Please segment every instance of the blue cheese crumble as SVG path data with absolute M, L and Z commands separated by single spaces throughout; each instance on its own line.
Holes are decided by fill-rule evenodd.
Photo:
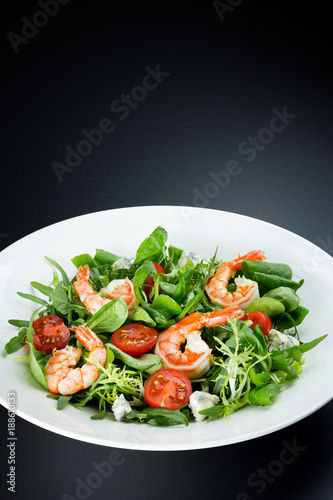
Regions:
M 269 332 L 269 344 L 268 349 L 270 352 L 273 351 L 277 351 L 287 349 L 287 348 L 299 345 L 299 341 L 294 337 L 291 335 L 282 333 L 277 330 L 273 329 L 272 328 Z
M 112 266 L 112 267 L 114 270 L 123 268 L 130 269 L 130 268 L 134 261 L 134 258 L 131 258 L 123 257 L 121 258 L 120 258 L 116 261 L 114 263 Z
M 184 250 L 177 264 L 179 268 L 181 268 L 187 265 L 188 258 L 192 261 L 193 265 L 195 266 L 201 262 L 206 263 L 208 262 L 204 260 L 204 259 L 197 254 L 193 252 L 188 250 Z
M 126 399 L 125 398 L 123 394 L 121 394 L 114 402 L 112 406 L 112 410 L 114 414 L 116 420 L 119 421 L 132 411 L 132 409 L 130 405 Z
M 197 422 L 201 421 L 207 416 L 199 414 L 199 411 L 205 409 L 215 406 L 219 400 L 218 396 L 206 392 L 200 391 L 196 391 L 190 395 L 189 406 Z

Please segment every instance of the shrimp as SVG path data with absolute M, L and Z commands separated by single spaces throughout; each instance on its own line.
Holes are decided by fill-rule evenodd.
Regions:
M 135 295 L 133 284 L 128 278 L 122 279 L 112 280 L 106 287 L 101 289 L 99 293 L 95 292 L 88 281 L 90 276 L 90 270 L 88 265 L 79 268 L 77 272 L 77 280 L 73 284 L 75 290 L 83 304 L 87 307 L 88 311 L 94 314 L 107 303 L 116 298 L 120 298 L 124 299 L 128 307 L 129 312 L 134 311 L 134 307 L 139 303 Z
M 215 274 L 206 286 L 206 291 L 210 299 L 226 307 L 234 306 L 238 306 L 245 311 L 255 299 L 259 297 L 258 283 L 248 279 L 243 276 L 235 278 L 236 290 L 232 293 L 227 291 L 228 282 L 231 277 L 233 277 L 237 270 L 241 270 L 241 265 L 244 260 L 257 261 L 265 260 L 266 258 L 262 251 L 258 250 L 254 250 L 243 256 L 228 262 L 224 262 L 220 265 Z
M 231 319 L 243 316 L 244 312 L 237 307 L 231 307 L 223 310 L 216 310 L 212 312 L 202 314 L 195 312 L 185 317 L 178 322 L 159 334 L 155 348 L 155 353 L 161 357 L 161 362 L 164 368 L 175 368 L 180 370 L 190 379 L 199 378 L 208 371 L 212 363 L 211 350 L 201 336 L 200 330 L 205 326 L 212 327 L 221 325 Z M 186 343 L 184 351 L 180 348 Z
M 124 299 L 128 307 L 128 311 L 130 312 L 134 311 L 134 306 L 139 304 L 138 300 L 135 295 L 133 285 L 131 281 L 127 278 L 123 279 L 119 279 L 113 280 L 104 288 L 100 290 L 101 295 L 110 299 L 120 298 Z
M 76 334 L 77 338 L 90 352 L 87 362 L 81 367 L 74 368 L 80 359 L 82 354 L 82 349 L 71 346 L 67 346 L 63 349 L 55 351 L 53 355 L 47 363 L 44 369 L 44 373 L 50 392 L 57 393 L 64 395 L 74 394 L 80 390 L 85 389 L 91 386 L 93 382 L 97 380 L 100 374 L 96 362 L 97 361 L 103 366 L 105 365 L 107 356 L 106 348 L 104 347 L 103 343 L 95 333 L 87 327 L 80 326 L 71 328 Z
M 77 280 L 72 284 L 75 290 L 84 306 L 88 309 L 88 311 L 94 314 L 106 304 L 111 300 L 106 298 L 102 298 L 99 293 L 95 292 L 91 286 L 88 281 L 90 276 L 90 269 L 88 265 L 79 267 L 77 274 Z

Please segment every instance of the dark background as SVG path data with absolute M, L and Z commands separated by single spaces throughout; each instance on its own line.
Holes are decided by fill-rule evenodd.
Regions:
M 35 15 L 42 10 L 38 1 L 8 1 L 2 3 L 2 44 L 1 197 L 0 250 L 35 230 L 70 217 L 104 209 L 143 205 L 176 205 L 205 206 L 251 216 L 279 225 L 304 237 L 331 253 L 332 215 L 332 140 L 331 11 L 325 3 L 270 1 L 230 0 L 216 9 L 211 1 L 154 2 L 142 1 L 67 1 L 52 18 Z M 119 466 L 95 488 L 76 490 L 81 480 L 85 485 L 95 470 L 92 464 L 108 460 L 112 450 L 61 437 L 17 418 L 16 495 L 6 491 L 7 451 L 2 443 L 2 498 L 41 498 L 58 499 L 83 498 L 114 500 L 187 498 L 262 499 L 333 499 L 332 402 L 313 415 L 290 427 L 265 437 L 231 446 L 188 452 L 144 452 L 120 450 Z M 103 118 L 111 119 L 115 127 L 77 166 L 57 177 L 52 162 L 65 163 L 67 145 L 74 149 L 85 138 L 82 131 L 96 129 Z M 111 111 L 110 104 L 142 83 L 147 66 L 155 70 L 158 65 L 167 76 L 122 120 L 122 114 Z M 282 130 L 269 137 L 265 131 L 274 115 L 273 109 L 295 115 Z M 212 175 L 225 171 L 230 160 L 237 160 L 242 171 L 231 178 L 227 186 L 212 184 Z M 31 28 L 25 43 L 20 40 L 15 51 L 7 34 L 21 35 L 26 21 L 34 20 L 45 25 L 37 29 Z M 280 469 L 278 462 L 286 443 L 295 448 L 295 460 Z M 240 145 L 259 135 L 266 143 L 259 142 L 253 158 Z M 6 432 L 7 412 L 1 407 L 1 426 Z

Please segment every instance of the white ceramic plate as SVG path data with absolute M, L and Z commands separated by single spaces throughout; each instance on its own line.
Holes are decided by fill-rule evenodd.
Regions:
M 214 447 L 252 439 L 281 429 L 309 415 L 327 403 L 333 396 L 333 365 L 331 361 L 333 350 L 331 303 L 332 297 L 327 293 L 333 281 L 333 259 L 310 242 L 284 229 L 252 218 L 220 211 L 189 207 L 156 206 L 119 209 L 90 214 L 70 219 L 47 227 L 20 240 L 3 251 L 0 256 L 2 284 L 0 293 L 1 325 L 0 403 L 7 407 L 7 392 L 17 391 L 17 414 L 32 423 L 58 434 L 90 443 L 127 449 L 150 450 L 184 450 Z M 56 411 L 55 401 L 46 397 L 47 392 L 33 379 L 26 362 L 13 359 L 20 351 L 7 357 L 4 353 L 4 345 L 17 331 L 6 322 L 11 318 L 28 319 L 34 308 L 33 304 L 19 297 L 16 292 L 33 293 L 29 283 L 34 280 L 46 284 L 52 281 L 52 268 L 44 259 L 44 255 L 52 258 L 62 265 L 71 278 L 76 271 L 70 260 L 74 255 L 86 252 L 94 254 L 96 248 L 102 248 L 123 256 L 133 257 L 139 244 L 158 225 L 163 226 L 169 233 L 168 243 L 186 249 L 191 249 L 205 258 L 210 258 L 218 245 L 218 257 L 228 260 L 257 248 L 264 250 L 269 261 L 288 263 L 293 269 L 295 278 L 305 277 L 305 283 L 299 291 L 302 305 L 309 308 L 310 312 L 300 330 L 302 340 L 307 341 L 330 332 L 325 341 L 309 352 L 302 376 L 295 382 L 284 389 L 271 407 L 247 407 L 222 420 L 208 422 L 192 423 L 186 428 L 182 426 L 162 428 L 131 422 L 116 422 L 111 415 L 101 421 L 90 420 L 91 410 L 84 408 L 80 410 L 68 406 L 62 411 Z

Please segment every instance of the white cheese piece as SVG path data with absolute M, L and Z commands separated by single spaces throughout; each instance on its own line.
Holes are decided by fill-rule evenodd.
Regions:
M 112 406 L 112 410 L 114 414 L 116 420 L 119 421 L 132 411 L 132 409 L 130 405 L 126 399 L 125 398 L 123 394 L 121 394 L 114 402 Z
M 197 254 L 188 250 L 184 250 L 177 264 L 179 268 L 181 268 L 187 265 L 187 260 L 190 259 L 195 267 L 199 262 L 208 263 L 204 259 Z
M 197 422 L 204 420 L 205 416 L 198 413 L 200 412 L 198 411 L 209 408 L 217 404 L 218 400 L 219 400 L 218 396 L 206 392 L 200 391 L 195 391 L 190 397 L 189 406 Z
M 275 351 L 287 349 L 287 348 L 299 345 L 299 341 L 294 337 L 291 335 L 286 334 L 282 333 L 277 330 L 273 329 L 272 328 L 269 332 L 269 345 L 268 350 L 271 351 Z
M 124 257 L 120 258 L 112 265 L 113 270 L 123 268 L 130 269 L 130 268 L 134 261 L 134 258 L 131 258 Z

